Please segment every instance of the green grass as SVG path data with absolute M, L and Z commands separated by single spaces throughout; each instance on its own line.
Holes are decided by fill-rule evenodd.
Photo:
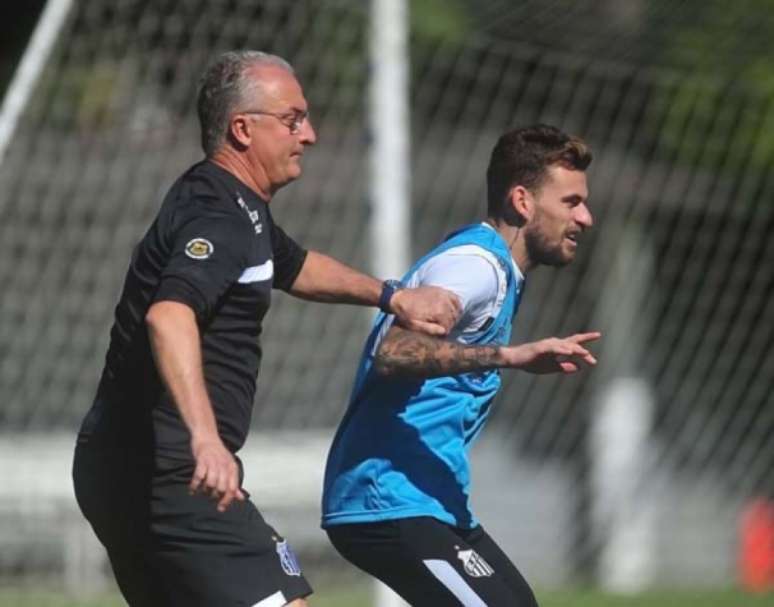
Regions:
M 5 607 L 126 607 L 126 603 L 114 595 L 110 595 L 95 597 L 88 600 L 79 600 L 67 597 L 53 592 L 10 589 L 2 589 L 0 593 L 0 606 Z
M 774 593 L 758 595 L 748 594 L 733 590 L 695 591 L 654 591 L 632 596 L 614 595 L 591 591 L 576 591 L 546 592 L 538 592 L 538 598 L 541 607 L 761 607 L 774 605 Z
M 732 590 L 720 591 L 656 591 L 630 597 L 606 594 L 594 591 L 564 591 L 538 592 L 540 607 L 771 607 L 774 603 L 774 593 L 751 595 Z M 0 590 L 0 607 L 127 607 L 117 595 L 105 595 L 86 600 L 77 600 L 65 597 L 61 593 L 26 590 Z M 347 589 L 322 588 L 311 598 L 310 607 L 371 607 L 371 590 L 369 586 L 358 585 Z

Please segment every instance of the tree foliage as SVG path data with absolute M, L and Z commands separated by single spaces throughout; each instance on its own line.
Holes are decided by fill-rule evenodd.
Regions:
M 660 132 L 665 146 L 683 162 L 687 161 L 726 172 L 739 170 L 742 166 L 755 169 L 768 169 L 774 159 L 774 0 L 749 0 L 739 3 L 711 0 L 703 3 L 696 3 L 694 19 L 681 22 L 663 34 L 665 40 L 661 63 L 677 67 L 679 74 L 673 83 L 662 88 L 658 102 L 664 109 L 664 120 Z

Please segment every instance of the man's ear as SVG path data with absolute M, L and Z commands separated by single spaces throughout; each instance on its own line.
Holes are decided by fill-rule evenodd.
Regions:
M 511 225 L 522 227 L 529 221 L 534 213 L 534 207 L 535 203 L 532 194 L 524 187 L 520 185 L 516 185 L 511 188 L 507 196 L 507 201 L 504 210 L 505 211 L 504 218 Z
M 244 149 L 250 146 L 252 138 L 251 128 L 249 122 L 245 116 L 237 114 L 238 115 L 233 116 L 229 124 L 228 138 L 237 149 Z

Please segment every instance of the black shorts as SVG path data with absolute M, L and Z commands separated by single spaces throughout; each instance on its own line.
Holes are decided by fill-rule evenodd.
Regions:
M 235 502 L 223 513 L 218 513 L 214 499 L 201 495 L 189 496 L 188 487 L 193 470 L 191 462 L 152 459 L 128 449 L 110 449 L 79 445 L 76 449 L 73 473 L 76 496 L 81 509 L 107 550 L 121 592 L 131 607 L 278 607 L 312 592 L 288 543 L 268 524 L 250 501 Z
M 343 557 L 391 587 L 411 605 L 441 607 L 538 607 L 531 588 L 505 554 L 480 526 L 470 530 L 456 528 L 429 517 L 418 517 L 374 523 L 335 525 L 326 529 L 333 544 Z

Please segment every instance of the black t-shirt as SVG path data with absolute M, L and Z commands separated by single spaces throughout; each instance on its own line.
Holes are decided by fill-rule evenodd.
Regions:
M 270 306 L 271 288 L 290 289 L 304 262 L 307 252 L 274 224 L 267 203 L 231 174 L 207 160 L 193 166 L 171 187 L 153 224 L 134 251 L 118 305 L 105 364 L 94 406 L 84 421 L 78 439 L 82 443 L 152 445 L 159 454 L 189 457 L 190 437 L 171 398 L 161 382 L 152 357 L 144 316 L 153 302 L 168 300 L 185 303 L 195 311 L 200 331 L 204 376 L 222 440 L 234 452 L 242 446 L 248 430 L 261 354 L 259 338 L 264 317 Z

